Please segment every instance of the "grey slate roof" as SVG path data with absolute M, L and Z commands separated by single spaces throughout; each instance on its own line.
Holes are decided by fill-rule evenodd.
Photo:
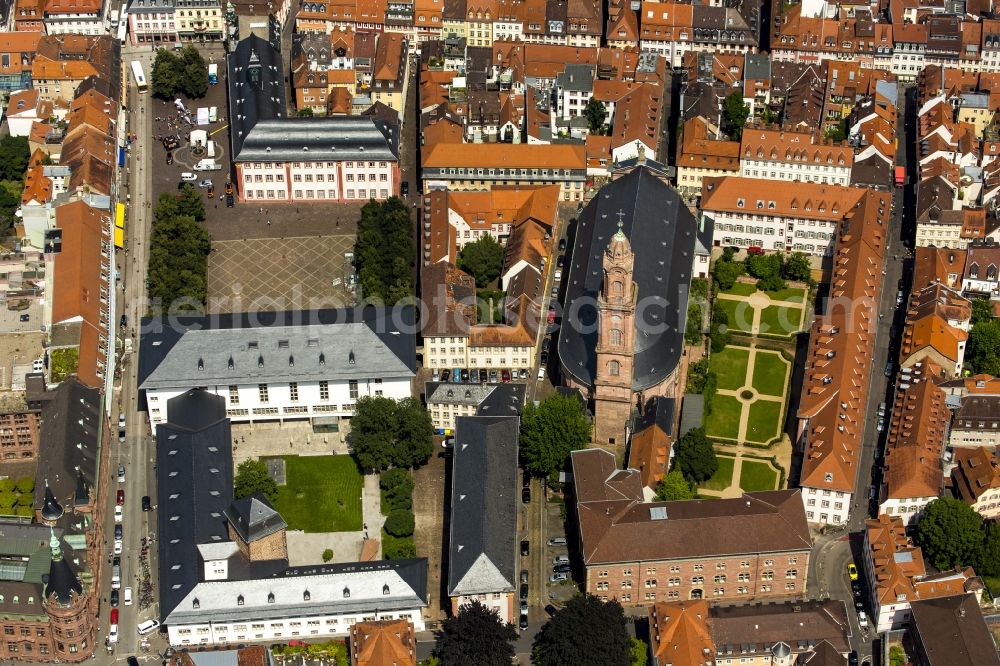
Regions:
M 603 280 L 602 258 L 621 217 L 624 231 L 635 255 L 633 277 L 638 289 L 639 306 L 635 317 L 633 389 L 642 390 L 660 383 L 675 370 L 681 354 L 698 223 L 675 191 L 645 167 L 639 167 L 627 175 L 604 186 L 581 213 L 571 261 L 566 279 L 565 320 L 560 332 L 557 350 L 563 370 L 584 385 L 592 385 L 596 361 L 596 302 Z
M 683 396 L 682 403 L 679 436 L 682 436 L 691 430 L 702 426 L 704 415 L 704 396 L 700 394 L 687 393 Z
M 81 384 L 75 377 L 63 381 L 52 393 L 52 399 L 44 403 L 41 416 L 38 463 L 35 474 L 39 486 L 47 481 L 54 497 L 68 514 L 75 506 L 89 502 L 89 491 L 95 487 L 100 444 L 99 435 L 101 414 L 100 391 Z M 44 492 L 35 492 L 34 507 L 41 511 L 45 502 Z
M 519 418 L 513 417 L 475 417 L 456 417 L 451 507 L 450 550 L 448 577 L 448 596 L 470 595 L 514 591 L 516 582 L 517 557 L 515 548 L 517 512 L 516 506 L 518 441 Z
M 676 409 L 676 403 L 675 398 L 659 396 L 654 398 L 644 414 L 635 417 L 633 430 L 637 433 L 649 427 L 655 426 L 668 435 L 673 436 L 674 417 Z
M 235 501 L 226 509 L 225 514 L 231 525 L 244 542 L 252 542 L 266 537 L 287 527 L 286 523 L 282 517 L 264 497 L 256 493 Z
M 280 53 L 270 43 L 252 34 L 238 43 L 236 48 L 228 57 L 229 114 L 233 161 L 267 161 L 276 162 L 329 160 L 373 161 L 398 161 L 399 127 L 383 119 L 369 116 L 349 116 L 321 118 L 288 118 L 285 114 L 284 70 Z
M 167 423 L 157 426 L 157 465 L 159 574 L 161 619 L 165 618 L 201 578 L 201 562 L 198 550 L 199 543 L 220 543 L 229 540 L 224 512 L 232 499 L 233 477 L 231 424 L 225 416 L 225 399 L 202 390 L 192 390 L 167 402 Z
M 589 92 L 593 90 L 593 68 L 589 65 L 577 63 L 570 63 L 566 65 L 565 70 L 556 77 L 556 85 L 563 90 L 583 92 Z
M 412 376 L 416 372 L 414 310 L 410 307 L 392 309 L 370 307 L 359 309 L 247 313 L 171 318 L 144 319 L 139 354 L 138 382 L 141 389 L 169 388 L 248 383 L 335 380 Z

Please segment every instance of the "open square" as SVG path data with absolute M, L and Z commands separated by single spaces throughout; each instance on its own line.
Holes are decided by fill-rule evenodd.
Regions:
M 777 489 L 778 477 L 778 473 L 769 463 L 762 461 L 753 461 L 743 457 L 741 464 L 740 487 L 744 490 L 749 492 L 773 490 Z
M 729 345 L 720 352 L 712 355 L 710 361 L 710 370 L 716 374 L 718 389 L 736 391 L 746 385 L 746 373 L 750 352 L 748 348 Z
M 346 285 L 353 269 L 343 254 L 353 251 L 354 237 L 349 235 L 331 236 L 213 241 L 208 268 L 208 306 L 210 312 L 228 312 L 258 310 L 287 310 L 345 306 L 351 303 L 351 295 Z
M 713 398 L 712 407 L 712 412 L 706 425 L 706 433 L 708 437 L 734 440 L 738 438 L 743 405 L 737 398 L 729 395 L 717 395 Z
M 330 456 L 283 456 L 287 484 L 278 487 L 278 495 L 274 505 L 288 524 L 290 530 L 300 530 L 309 533 L 360 531 L 363 525 L 362 506 L 362 492 L 363 478 L 353 458 L 346 455 Z
M 789 364 L 776 352 L 757 350 L 755 356 L 752 385 L 758 394 L 783 398 L 790 369 Z
M 757 400 L 750 404 L 744 439 L 751 442 L 766 444 L 780 435 L 780 430 L 782 423 L 784 402 L 780 401 L 766 400 Z

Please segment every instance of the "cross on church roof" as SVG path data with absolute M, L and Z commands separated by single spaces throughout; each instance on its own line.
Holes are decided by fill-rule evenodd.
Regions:
M 619 240 L 623 240 L 626 238 L 623 229 L 623 219 L 625 214 L 621 208 L 617 214 L 618 218 L 618 229 L 614 237 Z

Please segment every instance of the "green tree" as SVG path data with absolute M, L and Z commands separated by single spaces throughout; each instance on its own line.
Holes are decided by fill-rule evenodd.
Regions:
M 693 278 L 691 281 L 690 294 L 692 299 L 696 301 L 705 301 L 708 299 L 709 287 L 708 282 L 706 278 Z
M 683 475 L 687 479 L 693 484 L 697 485 L 712 477 L 718 469 L 718 462 L 712 444 L 706 435 L 703 426 L 689 431 L 682 436 L 677 445 L 675 461 Z
M 16 494 L 10 491 L 2 491 L 0 494 L 0 511 L 2 511 L 9 514 L 11 509 L 15 506 L 17 499 Z
M 351 420 L 351 428 L 350 439 L 354 454 L 362 468 L 376 470 L 386 470 L 391 466 L 394 456 L 395 424 L 396 402 L 390 398 L 379 396 L 361 396 L 355 405 L 355 414 Z
M 503 249 L 491 234 L 485 234 L 483 237 L 464 246 L 458 258 L 458 267 L 475 277 L 477 287 L 484 288 L 497 279 L 501 272 L 504 253 Z
M 0 180 L 8 181 L 23 182 L 30 157 L 30 150 L 27 137 L 4 136 L 0 141 Z
M 992 319 L 975 324 L 972 328 L 969 335 L 965 358 L 965 363 L 978 373 L 984 373 L 996 376 L 1000 374 L 1000 320 Z
M 384 202 L 371 201 L 362 208 L 355 245 L 355 257 L 362 294 L 368 301 L 380 301 L 390 305 L 414 294 L 413 269 L 416 253 L 413 238 L 413 227 L 408 206 L 398 197 L 392 197 Z
M 396 445 L 393 466 L 409 468 L 425 463 L 433 454 L 433 425 L 430 414 L 423 406 L 419 399 L 410 397 L 402 400 L 397 404 L 396 413 Z
M 685 500 L 694 499 L 696 494 L 690 483 L 685 477 L 680 469 L 676 467 L 662 477 L 656 489 L 656 496 L 658 500 L 666 501 Z
M 996 523 L 984 524 L 984 533 L 983 544 L 977 557 L 975 565 L 975 569 L 978 574 L 986 576 L 1000 576 L 1000 524 Z
M 401 468 L 394 468 L 384 471 L 380 476 L 380 488 L 384 490 L 393 490 L 408 484 L 410 492 L 412 492 L 413 486 L 412 476 L 408 470 Z
M 780 277 L 782 272 L 782 259 L 780 255 L 776 254 L 759 254 L 749 256 L 745 263 L 746 270 L 750 275 L 759 279 L 763 279 L 771 277 Z
M 181 215 L 165 218 L 158 215 L 152 226 L 149 261 L 149 276 L 150 284 L 149 295 L 153 302 L 152 310 L 160 312 L 176 310 L 181 311 L 200 310 L 205 301 L 207 292 L 207 258 L 211 247 L 207 230 L 191 217 Z
M 16 487 L 16 483 L 15 479 L 9 477 L 0 479 L 0 492 L 13 492 Z
M 433 427 L 429 414 L 416 398 L 407 398 L 398 402 L 382 396 L 363 396 L 357 402 L 352 423 L 351 442 L 355 456 L 362 468 L 382 471 L 395 467 L 409 468 L 424 463 L 433 453 Z
M 23 476 L 18 478 L 15 485 L 17 492 L 24 494 L 32 494 L 35 488 L 35 479 L 31 476 Z
M 34 511 L 33 507 L 29 505 L 23 506 L 18 505 L 14 510 L 14 515 L 17 515 L 19 517 L 29 518 L 34 516 Z
M 528 469 L 533 475 L 547 477 L 556 474 L 562 469 L 571 451 L 587 447 L 591 434 L 591 426 L 582 411 L 579 401 L 575 397 L 554 393 L 545 398 L 537 407 L 530 403 L 523 410 L 520 427 L 520 454 Z
M 177 215 L 188 216 L 200 222 L 205 220 L 205 213 L 204 202 L 202 192 L 194 187 L 190 183 L 186 183 L 175 200 L 177 207 Z
M 640 639 L 634 637 L 630 639 L 631 643 L 630 652 L 631 666 L 646 666 L 648 662 L 649 648 L 647 643 Z
M 173 99 L 181 88 L 182 82 L 180 59 L 168 49 L 161 48 L 157 50 L 150 77 L 150 81 L 153 94 L 164 99 Z
M 731 341 L 731 335 L 729 327 L 729 320 L 728 313 L 717 304 L 713 308 L 709 335 L 711 351 L 715 353 L 721 352 Z
M 811 283 L 812 279 L 811 267 L 811 263 L 808 257 L 802 252 L 793 252 L 785 261 L 782 271 L 783 277 L 789 280 Z
M 405 537 L 413 534 L 415 521 L 413 512 L 399 509 L 390 511 L 385 521 L 384 528 L 389 534 L 398 537 Z
M 992 307 L 990 300 L 983 298 L 974 298 L 971 302 L 971 322 L 973 326 L 983 322 L 988 322 L 993 318 Z
M 309 107 L 304 107 L 297 110 L 297 117 L 314 117 L 314 112 L 313 108 Z
M 394 538 L 390 536 L 383 542 L 383 551 L 384 559 L 389 560 L 408 559 L 416 556 L 415 545 L 411 537 L 401 538 Z
M 685 334 L 685 342 L 690 345 L 699 345 L 702 340 L 702 310 L 700 305 L 696 303 L 689 303 L 688 310 Z
M 744 127 L 750 112 L 746 104 L 744 103 L 741 91 L 734 91 L 725 98 L 723 104 L 723 119 L 724 129 L 734 141 L 739 141 Z
M 760 290 L 774 292 L 787 288 L 787 284 L 783 278 L 780 275 L 776 274 L 758 280 L 756 287 Z
M 957 566 L 964 566 L 976 563 L 984 543 L 984 535 L 981 516 L 961 500 L 950 498 L 941 498 L 930 502 L 925 508 L 917 527 L 917 542 L 921 546 L 924 555 L 936 569 L 945 570 Z
M 266 464 L 262 461 L 255 459 L 247 459 L 237 467 L 237 471 L 234 481 L 234 498 L 240 499 L 258 492 L 272 502 L 277 498 L 277 484 L 268 474 Z
M 10 181 L 0 181 L 0 233 L 7 234 L 18 219 L 15 214 L 21 205 L 20 197 L 12 194 L 8 187 L 4 186 Z
M 889 650 L 889 662 L 890 666 L 903 666 L 906 662 L 906 656 L 902 647 L 898 645 L 892 645 Z
M 836 126 L 829 129 L 824 134 L 825 138 L 835 143 L 839 144 L 847 139 L 847 119 L 845 118 L 840 121 Z
M 322 562 L 328 562 L 333 559 L 334 553 L 332 549 L 327 548 L 323 551 L 322 556 Z
M 595 97 L 591 97 L 584 111 L 584 114 L 588 122 L 588 126 L 591 133 L 596 134 L 604 134 L 604 124 L 608 115 L 606 107 L 604 103 Z
M 689 366 L 685 391 L 687 393 L 701 394 L 703 392 L 709 371 L 709 359 L 704 357 Z
M 208 87 L 208 67 L 198 50 L 193 44 L 188 44 L 182 49 L 178 64 L 180 68 L 180 88 L 188 98 L 200 98 L 204 96 Z
M 741 262 L 727 261 L 724 257 L 717 261 L 713 269 L 713 275 L 717 288 L 722 291 L 726 291 L 732 288 L 738 279 L 744 272 L 744 266 Z
M 440 660 L 441 666 L 509 666 L 515 654 L 513 644 L 519 638 L 515 626 L 502 622 L 496 609 L 488 608 L 477 600 L 460 607 L 456 615 L 445 620 L 435 646 L 434 655 Z
M 540 666 L 577 666 L 581 664 L 600 664 L 604 666 L 629 666 L 632 662 L 632 643 L 627 631 L 624 612 L 620 604 L 615 600 L 604 602 L 593 595 L 573 597 L 546 623 L 535 637 L 532 654 L 534 662 Z

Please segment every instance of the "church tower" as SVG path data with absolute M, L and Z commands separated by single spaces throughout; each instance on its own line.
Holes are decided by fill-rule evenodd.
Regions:
M 637 290 L 633 280 L 634 255 L 628 239 L 621 228 L 624 213 L 619 211 L 618 231 L 613 235 L 603 258 L 603 283 L 598 299 L 598 335 L 596 349 L 596 364 L 593 390 L 595 423 L 594 438 L 598 444 L 613 446 L 621 450 L 625 447 L 626 424 L 631 414 L 636 301 Z

